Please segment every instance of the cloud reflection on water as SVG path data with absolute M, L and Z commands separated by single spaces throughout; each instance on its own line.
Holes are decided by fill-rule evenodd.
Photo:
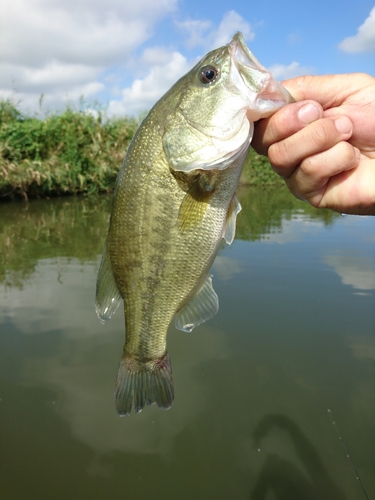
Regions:
M 73 435 L 98 453 L 108 453 L 114 451 L 167 455 L 172 447 L 174 438 L 185 427 L 187 422 L 205 411 L 207 397 L 204 388 L 196 379 L 199 368 L 211 359 L 223 359 L 226 355 L 224 334 L 211 324 L 202 326 L 199 331 L 188 334 L 172 329 L 169 335 L 169 351 L 171 356 L 176 390 L 176 400 L 172 411 L 162 412 L 155 407 L 147 408 L 138 417 L 119 418 L 114 410 L 113 389 L 125 335 L 123 315 L 119 310 L 107 325 L 102 325 L 97 319 L 93 307 L 97 265 L 80 263 L 75 258 L 63 263 L 53 259 L 38 262 L 34 278 L 22 290 L 15 288 L 7 291 L 7 305 L 0 308 L 3 317 L 8 317 L 20 332 L 34 336 L 36 345 L 42 341 L 43 334 L 47 333 L 55 338 L 58 346 L 49 356 L 37 357 L 25 356 L 20 379 L 24 385 L 29 383 L 52 388 L 57 396 L 50 409 L 58 413 L 68 421 Z
M 34 457 L 33 435 L 47 436 L 44 429 L 49 426 L 52 438 L 41 453 L 48 474 L 49 454 L 56 452 L 62 427 L 67 429 L 65 463 L 71 476 L 76 452 L 75 443 L 91 451 L 80 462 L 90 480 L 103 477 L 111 485 L 118 471 L 136 493 L 132 498 L 145 498 L 143 486 L 159 479 L 165 485 L 174 471 L 176 492 L 186 480 L 186 499 L 201 487 L 212 488 L 212 498 L 246 498 L 260 479 L 266 478 L 270 463 L 286 465 L 281 473 L 295 485 L 295 479 L 287 467 L 308 476 L 288 436 L 273 427 L 259 447 L 261 452 L 254 448 L 251 434 L 266 415 L 283 412 L 315 447 L 329 478 L 353 499 L 357 486 L 354 477 L 347 477 L 347 462 L 336 436 L 325 418 L 328 403 L 342 420 L 352 449 L 360 458 L 361 469 L 371 477 L 374 454 L 372 445 L 374 404 L 374 344 L 371 327 L 373 312 L 371 301 L 374 274 L 372 230 L 373 219 L 336 218 L 329 224 L 297 211 L 289 217 L 280 215 L 281 225 L 272 225 L 268 234 L 263 223 L 251 231 L 243 226 L 243 240 L 221 248 L 213 268 L 215 288 L 221 301 L 219 315 L 188 334 L 170 329 L 167 346 L 171 355 L 176 394 L 175 405 L 167 412 L 148 407 L 139 415 L 120 419 L 114 411 L 113 388 L 124 339 L 123 313 L 119 310 L 107 325 L 101 325 L 95 316 L 94 301 L 96 275 L 99 261 L 97 240 L 104 223 L 89 219 L 85 226 L 98 234 L 89 235 L 81 225 L 74 235 L 68 223 L 58 243 L 47 238 L 35 240 L 28 254 L 23 246 L 14 247 L 10 256 L 19 256 L 28 273 L 20 286 L 0 287 L 0 332 L 4 334 L 5 363 L 2 367 L 11 396 L 1 394 L 8 418 L 17 420 L 19 427 L 13 424 L 15 437 L 7 449 L 14 459 L 23 464 L 16 447 Z M 18 242 L 19 217 L 8 230 Z M 345 284 L 366 292 L 367 296 L 354 296 L 351 289 Z M 35 227 L 31 216 L 25 221 L 25 227 Z M 246 216 L 253 223 L 255 210 Z M 53 233 L 52 217 L 47 233 Z M 76 246 L 81 239 L 88 247 Z M 178 497 L 167 491 L 165 498 Z M 17 435 L 22 435 L 22 447 L 17 440 Z
M 349 285 L 358 290 L 375 290 L 375 257 L 372 259 L 363 255 L 360 248 L 347 252 L 343 251 L 339 253 L 332 254 L 328 254 L 323 257 L 323 262 L 334 268 L 334 270 L 339 276 L 344 285 Z

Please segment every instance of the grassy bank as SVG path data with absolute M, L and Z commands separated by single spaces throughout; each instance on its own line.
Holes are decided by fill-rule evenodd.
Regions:
M 68 108 L 60 114 L 53 114 L 43 119 L 25 116 L 11 101 L 0 101 L 0 199 L 54 196 L 67 194 L 108 192 L 112 189 L 127 148 L 138 124 L 138 120 L 126 117 L 106 119 L 102 112 L 89 113 L 84 109 L 75 109 Z M 280 181 L 272 171 L 266 158 L 259 156 L 252 150 L 247 158 L 241 182 L 245 184 L 274 184 Z

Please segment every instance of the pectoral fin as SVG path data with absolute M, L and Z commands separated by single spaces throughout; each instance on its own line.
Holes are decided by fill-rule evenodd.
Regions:
M 106 323 L 116 311 L 121 301 L 121 296 L 116 284 L 113 274 L 107 246 L 106 244 L 104 247 L 101 263 L 98 273 L 96 291 L 96 312 L 102 323 Z
M 237 215 L 242 209 L 240 202 L 238 200 L 236 195 L 234 195 L 229 206 L 227 214 L 226 223 L 225 223 L 223 236 L 227 244 L 231 244 L 234 240 L 236 228 L 236 221 Z
M 190 187 L 183 199 L 180 208 L 178 216 L 178 226 L 181 231 L 185 231 L 191 229 L 201 222 L 205 214 L 210 199 L 214 190 L 214 186 L 211 182 L 210 174 L 200 173 Z
M 218 312 L 219 306 L 219 300 L 217 295 L 212 286 L 212 275 L 208 275 L 206 280 L 203 285 L 191 301 L 186 304 L 183 308 L 179 310 L 175 316 L 175 327 L 180 330 L 187 332 L 191 332 L 195 327 L 211 318 Z

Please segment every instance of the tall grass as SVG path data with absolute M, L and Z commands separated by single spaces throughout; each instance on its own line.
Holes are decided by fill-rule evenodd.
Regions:
M 50 115 L 43 119 L 25 116 L 8 100 L 0 102 L 0 196 L 14 196 L 33 197 L 57 195 L 68 193 L 90 193 L 108 191 L 113 185 L 127 148 L 137 126 L 136 119 L 124 118 L 106 120 L 102 112 L 89 113 L 85 110 L 74 110 L 68 107 L 63 113 Z
M 1 100 L 0 105 L 0 197 L 5 198 L 20 197 L 24 198 L 50 196 L 66 194 L 107 192 L 112 189 L 127 148 L 138 124 L 136 119 L 126 117 L 108 119 L 102 111 L 90 112 L 85 109 L 73 109 L 69 106 L 60 114 L 52 114 L 42 119 L 25 115 L 9 100 Z M 273 184 L 279 180 L 269 166 L 268 160 L 257 155 L 252 151 L 246 160 L 242 182 L 250 184 Z

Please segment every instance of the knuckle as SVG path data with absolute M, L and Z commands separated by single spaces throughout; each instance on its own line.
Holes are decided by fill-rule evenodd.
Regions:
M 281 166 L 279 150 L 280 150 L 280 148 L 279 144 L 273 144 L 269 146 L 268 151 L 268 157 L 271 164 L 276 167 Z
M 351 163 L 356 160 L 355 151 L 351 144 L 345 141 L 343 141 L 338 144 L 339 153 L 338 154 L 341 158 L 343 163 L 347 163 L 345 164 Z
M 316 122 L 311 128 L 311 136 L 310 138 L 316 148 L 321 149 L 326 147 L 330 142 L 331 133 L 329 123 L 320 122 Z
M 317 172 L 315 158 L 314 156 L 309 156 L 311 157 L 307 157 L 301 162 L 300 167 L 301 175 L 302 173 L 305 178 L 309 178 L 313 176 L 317 177 Z
M 282 167 L 286 165 L 290 166 L 292 162 L 290 156 L 290 148 L 287 147 L 284 141 L 280 141 L 282 142 L 275 143 L 270 146 L 268 150 L 268 156 L 271 164 L 276 167 Z

